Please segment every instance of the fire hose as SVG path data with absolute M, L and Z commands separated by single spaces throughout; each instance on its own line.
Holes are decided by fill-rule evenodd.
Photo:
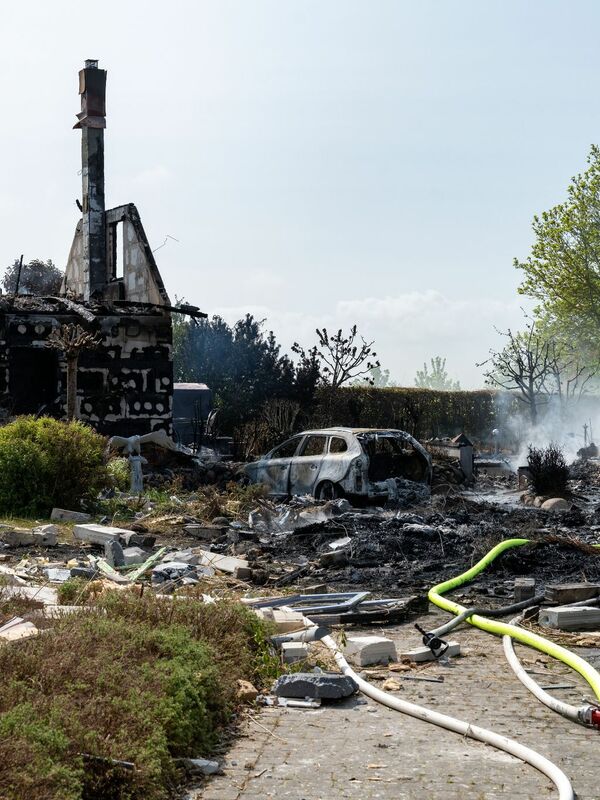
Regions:
M 600 674 L 589 663 L 566 648 L 552 642 L 539 635 L 510 623 L 493 620 L 476 613 L 465 617 L 465 621 L 480 629 L 499 636 L 508 636 L 513 640 L 521 642 L 560 661 L 579 673 L 590 686 L 596 697 L 600 700 Z M 467 571 L 455 577 L 434 586 L 428 593 L 429 600 L 440 608 L 456 615 L 461 615 L 468 611 L 465 607 L 443 596 L 447 592 L 467 583 L 478 575 L 506 550 L 532 543 L 527 539 L 516 538 L 506 540 L 493 547 L 483 558 Z M 600 711 L 591 707 L 597 713 L 589 720 L 595 725 L 600 725 Z
M 509 738 L 459 719 L 404 700 L 377 688 L 360 677 L 350 666 L 344 657 L 332 636 L 325 636 L 320 640 L 332 650 L 337 664 L 344 674 L 351 678 L 362 692 L 377 702 L 392 709 L 459 734 L 479 741 L 510 754 L 534 767 L 548 777 L 557 787 L 559 800 L 574 800 L 575 796 L 569 779 L 559 767 L 537 752 Z
M 429 600 L 439 607 L 456 615 L 456 619 L 426 635 L 432 640 L 463 622 L 467 622 L 487 632 L 502 636 L 507 660 L 517 676 L 531 692 L 550 708 L 579 723 L 600 727 L 600 709 L 593 706 L 575 707 L 554 698 L 542 689 L 523 669 L 512 647 L 513 638 L 564 663 L 579 673 L 589 684 L 596 697 L 600 700 L 600 674 L 587 662 L 567 649 L 516 625 L 517 618 L 505 624 L 482 615 L 479 609 L 468 609 L 442 595 L 473 579 L 506 550 L 531 543 L 529 539 L 509 539 L 498 544 L 470 569 L 460 575 L 436 585 L 428 593 Z M 335 660 L 342 672 L 352 678 L 363 693 L 390 708 L 501 749 L 533 766 L 552 780 L 558 789 L 560 800 L 574 800 L 575 795 L 569 780 L 559 767 L 537 752 L 515 741 L 489 730 L 472 725 L 464 721 L 403 700 L 376 688 L 356 674 L 349 665 L 331 636 L 325 636 L 322 640 L 334 653 Z M 494 612 L 500 614 L 530 605 L 531 600 Z

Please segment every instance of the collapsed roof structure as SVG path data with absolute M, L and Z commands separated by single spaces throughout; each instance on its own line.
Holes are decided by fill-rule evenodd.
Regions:
M 67 391 L 67 354 L 48 345 L 51 334 L 69 323 L 95 334 L 96 347 L 82 351 L 78 359 L 76 416 L 108 435 L 134 435 L 162 429 L 172 433 L 173 364 L 171 312 L 186 313 L 196 317 L 206 316 L 193 306 L 172 307 L 137 210 L 133 203 L 106 210 L 105 205 L 104 149 L 106 71 L 98 68 L 98 61 L 88 60 L 79 74 L 80 111 L 75 128 L 81 130 L 82 146 L 82 216 L 77 224 L 59 297 L 43 297 L 8 295 L 0 298 L 0 410 L 5 417 L 26 413 L 44 413 L 60 417 L 66 413 Z

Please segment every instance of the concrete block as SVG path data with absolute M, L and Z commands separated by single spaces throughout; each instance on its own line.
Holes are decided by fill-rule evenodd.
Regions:
M 343 651 L 348 660 L 357 665 L 363 667 L 378 664 L 386 664 L 397 659 L 397 654 L 395 645 L 393 641 L 384 637 L 372 636 L 353 636 L 347 638 Z
M 60 531 L 56 525 L 50 524 L 44 524 L 46 525 L 37 526 L 33 529 L 33 533 L 43 536 L 45 540 L 45 544 L 48 546 L 53 546 L 57 544 Z
M 515 578 L 514 584 L 513 595 L 515 603 L 521 602 L 533 598 L 535 595 L 535 578 L 523 577 Z
M 550 602 L 560 606 L 589 599 L 600 596 L 600 584 L 586 582 L 576 583 L 553 584 L 546 586 L 546 599 Z
M 118 538 L 117 539 L 106 541 L 104 545 L 105 559 L 109 566 L 113 568 L 124 566 L 125 562 L 124 553 Z
M 70 569 L 71 577 L 76 577 L 88 580 L 94 579 L 98 574 L 98 570 L 91 567 L 75 566 Z
M 429 647 L 424 646 L 402 653 L 400 657 L 403 660 L 408 660 L 419 663 L 436 660 Z M 453 641 L 451 641 L 444 657 L 449 657 L 458 656 L 460 653 L 460 643 Z
M 92 518 L 90 514 L 57 508 L 53 508 L 50 517 L 51 521 L 66 522 L 70 522 L 83 523 L 88 522 Z
M 199 555 L 203 566 L 211 566 L 217 570 L 231 574 L 234 574 L 236 568 L 249 568 L 249 563 L 245 560 L 200 549 L 196 550 Z
M 122 550 L 125 565 L 141 564 L 145 562 L 149 554 L 139 547 L 127 547 Z
M 156 537 L 150 534 L 131 531 L 127 530 L 120 534 L 120 542 L 123 547 L 140 547 L 146 549 L 151 549 L 154 545 L 156 541 Z
M 306 643 L 298 642 L 286 642 L 281 645 L 281 649 L 284 663 L 293 663 L 307 658 L 308 654 L 308 646 Z
M 214 525 L 208 526 L 197 524 L 188 524 L 183 528 L 186 533 L 192 537 L 207 541 L 212 541 L 222 536 L 227 529 L 227 527 Z
M 74 526 L 73 532 L 75 539 L 89 543 L 103 545 L 110 541 L 118 541 L 121 535 L 128 532 L 123 529 L 97 524 L 88 523 L 90 524 L 79 524 Z
M 5 530 L 0 534 L 3 541 L 10 547 L 42 547 L 55 546 L 57 543 L 57 536 L 53 532 L 45 533 L 37 531 L 33 529 L 13 529 L 11 530 Z
M 566 631 L 600 630 L 600 608 L 594 607 L 574 607 L 557 607 L 540 609 L 538 620 L 540 624 Z
M 272 620 L 276 627 L 277 633 L 285 633 L 298 630 L 305 627 L 304 617 L 301 613 L 286 609 L 272 609 Z
M 332 673 L 296 673 L 279 676 L 273 687 L 273 691 L 277 696 L 295 698 L 317 698 L 331 700 L 343 699 L 355 693 L 358 688 L 352 679 L 342 674 Z
M 248 567 L 243 567 L 239 566 L 234 569 L 233 575 L 236 579 L 244 581 L 248 581 L 252 579 L 253 575 L 253 571 Z
M 49 581 L 52 582 L 62 583 L 70 579 L 71 575 L 71 569 L 55 568 L 48 568 L 44 570 L 44 571 Z

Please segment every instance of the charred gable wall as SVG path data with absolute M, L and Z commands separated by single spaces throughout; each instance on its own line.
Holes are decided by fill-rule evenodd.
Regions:
M 101 335 L 102 343 L 97 348 L 81 351 L 78 366 L 77 416 L 106 435 L 135 435 L 162 428 L 172 434 L 172 394 L 173 384 L 171 319 L 168 313 L 146 309 L 141 313 L 128 313 L 119 308 L 105 313 L 94 314 L 94 321 L 85 325 Z M 47 346 L 46 341 L 51 332 L 64 324 L 82 324 L 82 318 L 76 314 L 56 313 L 44 308 L 28 309 L 0 310 L 0 407 L 5 417 L 23 413 L 43 413 L 62 418 L 66 411 L 66 360 L 62 353 Z

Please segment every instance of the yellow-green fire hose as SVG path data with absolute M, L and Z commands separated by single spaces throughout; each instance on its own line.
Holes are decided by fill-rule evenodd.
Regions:
M 585 660 L 568 650 L 536 634 L 515 625 L 492 620 L 474 613 L 466 621 L 480 629 L 499 636 L 509 636 L 513 639 L 538 650 L 564 663 L 581 675 L 591 687 L 596 697 L 600 700 L 600 674 Z M 531 543 L 529 539 L 515 538 L 503 541 L 494 547 L 478 562 L 466 572 L 432 587 L 428 594 L 429 600 L 441 609 L 457 615 L 467 610 L 464 606 L 444 597 L 444 594 L 470 581 L 478 575 L 501 554 L 509 549 Z

